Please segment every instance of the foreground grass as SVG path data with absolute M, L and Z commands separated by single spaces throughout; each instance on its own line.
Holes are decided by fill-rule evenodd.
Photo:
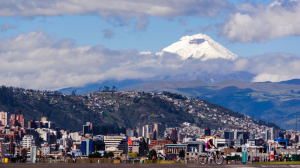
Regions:
M 184 164 L 185 162 L 184 161 L 180 161 L 179 163 L 176 161 L 172 161 L 160 160 L 156 160 L 155 159 L 154 164 Z M 149 160 L 144 162 L 146 163 L 144 164 L 153 164 L 152 161 L 153 160 Z
M 294 164 L 298 165 L 299 164 L 300 166 L 300 161 L 286 161 L 288 162 L 282 161 L 277 161 L 275 162 L 255 162 L 252 164 L 276 164 L 281 165 L 282 164 L 287 165 Z

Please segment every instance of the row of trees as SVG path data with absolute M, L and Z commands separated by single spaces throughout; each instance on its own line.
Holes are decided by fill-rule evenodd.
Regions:
M 96 135 L 100 135 L 115 134 L 126 133 L 126 128 L 122 127 L 120 127 L 112 125 L 103 125 L 99 126 L 94 126 L 93 129 L 93 134 Z
M 109 151 L 111 152 L 106 153 L 105 151 L 102 157 L 101 154 L 97 152 L 92 154 L 88 154 L 90 155 L 87 157 L 92 158 L 113 158 L 114 156 L 113 152 Z
M 115 86 L 112 86 L 111 91 L 109 86 L 105 86 L 102 88 L 101 86 L 99 89 L 100 93 L 101 91 L 104 92 L 115 92 L 119 89 Z
M 165 91 L 163 91 L 162 94 L 172 98 L 175 99 L 181 99 L 185 100 L 188 99 L 180 94 L 174 93 L 173 93 Z

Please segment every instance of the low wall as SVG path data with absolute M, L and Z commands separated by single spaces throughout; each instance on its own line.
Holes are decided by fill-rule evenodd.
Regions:
M 115 159 L 99 158 L 83 158 L 81 159 L 76 159 L 76 163 L 98 163 L 98 159 L 99 161 L 99 163 L 120 163 L 120 160 Z M 73 160 L 72 159 L 68 159 L 67 162 L 68 163 L 73 163 Z
M 75 163 L 98 163 L 98 159 L 99 161 L 99 163 L 120 163 L 120 160 L 115 159 L 99 158 L 78 158 L 74 160 L 77 162 Z M 56 159 L 58 160 L 53 159 L 49 159 L 48 158 L 47 163 L 73 163 L 73 159 L 65 159 L 67 160 L 61 159 Z

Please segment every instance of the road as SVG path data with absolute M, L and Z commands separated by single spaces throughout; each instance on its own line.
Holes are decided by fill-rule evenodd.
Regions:
M 181 164 L 131 164 L 40 164 L 42 163 L 36 164 L 31 164 L 27 163 L 23 164 L 18 164 L 14 163 L 16 164 L 0 164 L 0 168 L 17 168 L 21 167 L 44 168 L 48 168 L 53 167 L 57 168 L 76 167 L 74 168 L 89 167 L 112 168 L 116 168 L 121 167 L 126 168 L 130 167 L 149 168 L 155 167 L 153 168 L 193 168 L 197 167 L 204 168 L 215 168 L 213 167 L 220 168 L 248 168 L 257 168 L 261 167 L 268 168 L 300 168 L 300 165 L 254 165 L 250 164 L 242 165 L 195 165 L 189 164 L 191 165 Z

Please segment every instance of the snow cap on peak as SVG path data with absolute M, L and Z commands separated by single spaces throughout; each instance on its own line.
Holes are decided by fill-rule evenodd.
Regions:
M 200 59 L 203 61 L 205 61 L 209 59 L 215 59 L 220 58 L 233 60 L 237 58 L 237 55 L 234 54 L 218 43 L 216 42 L 208 36 L 204 34 L 195 34 L 197 35 L 190 36 L 186 36 L 182 37 L 179 41 L 165 48 L 160 52 L 157 53 L 157 55 L 163 56 L 164 52 L 174 53 L 177 54 L 182 57 L 182 59 L 194 58 L 195 59 Z
M 189 40 L 198 39 L 202 39 L 207 40 L 212 39 L 210 37 L 205 34 L 194 34 L 196 35 L 188 36 L 189 35 L 183 36 L 181 39 L 180 37 L 180 41 Z

